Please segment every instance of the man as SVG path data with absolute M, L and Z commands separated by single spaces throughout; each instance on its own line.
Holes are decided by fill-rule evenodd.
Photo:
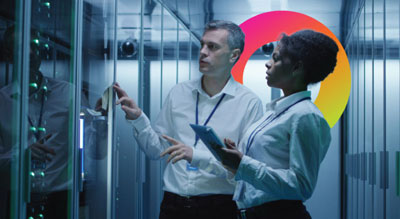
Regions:
M 168 163 L 164 175 L 164 198 L 161 205 L 160 219 L 171 218 L 236 218 L 236 204 L 231 200 L 235 184 L 224 178 L 211 174 L 191 164 L 191 162 L 199 163 L 199 161 L 215 160 L 211 153 L 190 128 L 189 123 L 212 126 L 221 138 L 233 138 L 238 142 L 248 127 L 262 116 L 262 110 L 261 101 L 248 89 L 236 82 L 231 76 L 231 69 L 239 58 L 244 46 L 244 34 L 238 26 L 229 21 L 211 21 L 206 25 L 204 34 L 201 41 L 201 47 L 199 61 L 199 69 L 204 75 L 199 79 L 181 83 L 172 88 L 165 101 L 162 109 L 152 129 L 148 118 L 135 103 L 118 84 L 113 85 L 119 98 L 117 102 L 126 113 L 126 119 L 131 122 L 134 129 L 134 135 L 139 145 L 146 154 L 154 159 L 159 159 L 161 154 L 169 153 L 172 147 L 173 151 L 168 159 L 174 162 L 179 159 L 186 159 L 173 164 Z M 168 142 L 174 146 L 169 146 Z

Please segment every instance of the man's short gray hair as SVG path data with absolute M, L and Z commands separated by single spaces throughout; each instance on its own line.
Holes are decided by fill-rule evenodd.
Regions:
M 240 49 L 241 53 L 243 52 L 244 46 L 245 35 L 239 26 L 234 23 L 229 21 L 218 20 L 214 20 L 209 22 L 205 25 L 204 33 L 210 30 L 224 29 L 228 31 L 228 44 L 231 50 L 236 49 Z

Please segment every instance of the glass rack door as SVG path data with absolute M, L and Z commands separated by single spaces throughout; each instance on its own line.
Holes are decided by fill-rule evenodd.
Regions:
M 114 179 L 118 167 L 114 164 L 117 156 L 115 152 L 116 148 L 113 137 L 113 128 L 115 101 L 114 94 L 112 86 L 115 80 L 116 57 L 115 24 L 115 1 L 103 1 L 83 0 L 82 3 L 81 25 L 82 25 L 80 37 L 78 38 L 82 57 L 79 72 L 81 92 L 79 93 L 81 103 L 79 127 L 80 132 L 79 137 L 78 185 L 79 195 L 79 218 L 94 218 L 98 219 L 107 218 L 114 218 L 115 188 L 116 184 Z
M 23 176 L 19 169 L 24 168 L 23 163 L 25 159 L 25 150 L 26 146 L 21 139 L 23 135 L 21 128 L 23 124 L 21 117 L 23 111 L 22 104 L 24 100 L 21 95 L 27 91 L 22 89 L 25 80 L 23 72 L 28 67 L 27 57 L 22 54 L 26 53 L 24 49 L 23 39 L 27 37 L 24 33 L 24 24 L 23 15 L 26 8 L 22 1 L 7 1 L 2 3 L 0 10 L 0 33 L 2 41 L 0 46 L 1 50 L 0 61 L 0 177 L 0 218 L 14 218 L 21 217 L 25 214 L 20 215 L 20 212 L 25 210 L 23 203 L 28 198 L 27 194 L 19 191 L 26 191 L 25 186 L 22 182 L 26 180 L 28 176 Z
M 75 134 L 75 89 L 76 85 L 75 64 L 75 42 L 74 38 L 75 30 L 75 1 L 71 0 L 62 1 L 58 0 L 32 0 L 30 7 L 30 27 L 28 31 L 29 39 L 29 58 L 28 83 L 24 85 L 27 90 L 26 96 L 27 100 L 27 115 L 25 116 L 28 133 L 25 140 L 30 150 L 29 174 L 30 178 L 30 199 L 27 203 L 26 213 L 28 218 L 72 218 L 73 210 L 74 186 Z

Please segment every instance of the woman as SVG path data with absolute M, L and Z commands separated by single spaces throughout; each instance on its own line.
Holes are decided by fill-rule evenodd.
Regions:
M 338 48 L 334 41 L 325 35 L 311 30 L 301 30 L 290 36 L 284 34 L 270 59 L 265 65 L 267 69 L 266 78 L 269 86 L 282 89 L 284 96 L 268 104 L 266 114 L 247 131 L 237 150 L 233 141 L 225 139 L 226 148 L 219 152 L 222 157 L 222 162 L 227 169 L 234 173 L 237 184 L 234 197 L 241 212 L 239 213 L 242 218 L 294 218 L 298 219 L 311 218 L 302 202 L 310 198 L 316 184 L 319 166 L 327 151 L 331 139 L 329 126 L 318 109 L 311 100 L 311 94 L 307 89 L 308 85 L 322 81 L 332 72 L 336 64 L 336 57 Z

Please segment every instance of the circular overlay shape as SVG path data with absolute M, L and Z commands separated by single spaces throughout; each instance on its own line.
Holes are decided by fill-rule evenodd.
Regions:
M 282 33 L 290 35 L 295 32 L 304 29 L 310 29 L 324 34 L 332 38 L 336 43 L 339 49 L 337 57 L 337 63 L 333 73 L 328 76 L 321 84 L 318 96 L 314 102 L 321 112 L 331 128 L 336 124 L 344 111 L 350 94 L 351 82 L 351 74 L 349 62 L 343 47 L 340 42 L 332 32 L 324 25 L 315 19 L 306 15 L 300 13 L 288 11 L 273 11 L 257 15 L 247 20 L 239 25 L 246 35 L 244 51 L 232 70 L 232 74 L 235 80 L 243 84 L 243 74 L 246 63 L 253 53 L 259 48 L 267 43 L 277 41 Z

